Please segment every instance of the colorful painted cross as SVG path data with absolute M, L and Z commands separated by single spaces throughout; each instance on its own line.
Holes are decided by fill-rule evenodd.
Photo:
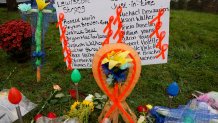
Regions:
M 35 50 L 32 55 L 32 56 L 36 58 L 36 60 L 35 64 L 37 67 L 37 82 L 39 82 L 41 78 L 40 72 L 40 68 L 42 60 L 42 59 L 45 55 L 45 54 L 42 50 L 42 41 L 44 38 L 44 32 L 46 31 L 42 29 L 44 29 L 43 25 L 43 13 L 45 13 L 49 14 L 53 13 L 53 10 L 45 9 L 48 5 L 50 3 L 45 3 L 45 1 L 43 0 L 36 0 L 36 1 L 38 8 L 33 10 L 30 4 L 24 4 L 26 3 L 20 4 L 19 3 L 18 8 L 23 14 L 30 15 L 34 13 L 37 13 L 37 19 L 36 24 L 32 24 L 35 25 L 36 29 L 35 33 L 33 37 L 35 36 Z M 44 23 L 48 23 L 48 21 Z M 35 20 L 34 21 L 35 23 Z

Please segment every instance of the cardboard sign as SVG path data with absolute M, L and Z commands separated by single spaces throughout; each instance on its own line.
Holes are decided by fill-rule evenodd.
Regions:
M 117 8 L 120 6 L 122 7 L 122 13 L 120 14 L 122 22 L 122 29 L 125 33 L 123 37 L 123 42 L 129 45 L 137 51 L 142 61 L 142 65 L 153 64 L 166 63 L 167 61 L 169 38 L 169 22 L 170 0 L 55 0 L 55 6 L 57 13 L 58 21 L 60 21 L 60 13 L 64 14 L 64 17 L 61 22 L 64 28 L 66 27 L 65 35 L 68 42 L 67 47 L 70 49 L 71 53 L 72 62 L 70 62 L 73 68 L 91 68 L 92 64 L 92 60 L 95 53 L 98 49 L 102 47 L 102 43 L 108 34 L 103 32 L 103 31 L 107 25 L 111 16 L 115 18 L 118 14 Z M 117 23 L 112 24 L 113 36 L 118 28 L 119 27 Z M 114 40 L 112 35 L 110 39 L 110 43 L 116 43 L 118 39 L 118 35 Z M 59 28 L 60 32 L 62 36 L 63 30 Z M 67 53 L 64 53 L 66 58 Z M 62 43 L 63 47 L 64 45 L 63 41 Z M 66 61 L 67 65 L 69 63 Z

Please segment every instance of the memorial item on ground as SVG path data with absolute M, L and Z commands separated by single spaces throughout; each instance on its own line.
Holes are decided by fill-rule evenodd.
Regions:
M 89 123 L 89 115 L 92 114 L 90 113 L 94 111 L 93 95 L 89 94 L 82 102 L 77 101 L 72 104 L 70 108 L 70 110 L 66 116 L 66 119 L 75 118 L 77 118 L 78 119 L 80 123 Z
M 12 59 L 17 61 L 18 62 L 24 62 L 31 58 L 31 44 L 32 39 L 31 26 L 30 24 L 22 20 L 11 20 L 13 21 L 9 21 L 1 25 L 0 26 L 0 49 L 3 49 L 11 58 Z
M 173 82 L 167 87 L 167 91 L 166 89 L 168 96 L 169 94 L 169 107 L 171 107 L 173 98 L 177 96 L 179 93 L 179 87 L 177 83 L 178 82 Z
M 78 86 L 78 82 L 79 83 L 81 79 L 81 75 L 79 71 L 80 70 L 75 69 L 72 71 L 71 78 L 72 82 L 75 84 L 76 92 L 76 99 L 78 102 L 79 98 Z
M 98 85 L 105 94 L 109 97 L 109 101 L 107 102 L 106 103 L 104 109 L 103 109 L 101 114 L 98 119 L 100 123 L 101 122 L 108 118 L 113 122 L 118 122 L 118 118 L 120 114 L 121 115 L 124 121 L 127 122 L 133 123 L 137 121 L 137 119 L 135 115 L 128 105 L 125 101 L 125 100 L 134 88 L 134 87 L 138 80 L 140 75 L 141 69 L 141 64 L 140 59 L 137 53 L 134 49 L 127 45 L 122 43 L 118 43 L 116 44 L 105 44 L 95 55 L 93 61 L 92 72 L 93 70 L 94 77 Z M 128 55 L 120 55 L 125 57 L 121 57 L 121 58 L 123 62 L 124 63 L 131 61 L 132 65 L 127 69 L 129 69 L 126 76 L 128 76 L 124 79 L 123 83 L 119 83 L 116 79 L 112 87 L 107 81 L 107 74 L 105 74 L 104 69 L 102 66 L 103 60 L 108 57 L 108 55 L 113 51 L 118 54 L 123 52 Z M 112 67 L 111 67 L 107 69 L 112 69 Z
M 45 32 L 44 27 L 46 24 L 43 23 L 47 23 L 49 22 L 45 22 L 43 18 L 45 18 L 44 15 L 44 13 L 46 13 L 48 14 L 53 12 L 53 10 L 50 10 L 46 9 L 46 8 L 49 3 L 47 3 L 43 0 L 36 0 L 37 5 L 37 9 L 33 9 L 30 4 L 23 3 L 18 5 L 18 9 L 23 13 L 21 14 L 31 15 L 33 13 L 37 13 L 37 15 L 32 15 L 38 18 L 33 18 L 33 20 L 31 20 L 35 22 L 35 24 L 33 24 L 35 27 L 36 28 L 29 32 L 30 33 L 32 34 L 32 31 L 33 31 L 34 34 L 32 35 L 36 38 L 33 40 L 35 43 L 35 50 L 32 54 L 32 55 L 35 59 L 35 63 L 37 71 L 37 82 L 39 82 L 41 78 L 41 74 L 40 69 L 42 68 L 40 68 L 42 64 L 42 59 L 44 58 L 45 54 L 43 47 L 43 43 L 44 37 Z
M 25 115 L 37 106 L 29 100 L 15 88 L 11 88 L 10 91 L 6 89 L 4 89 L 1 91 L 0 92 L 0 122 L 3 123 L 10 123 L 15 122 L 18 118 L 23 118 L 21 117 Z M 18 117 L 17 112 L 18 110 L 19 115 Z M 18 108 L 19 105 L 19 110 Z M 21 120 L 23 119 L 19 119 Z

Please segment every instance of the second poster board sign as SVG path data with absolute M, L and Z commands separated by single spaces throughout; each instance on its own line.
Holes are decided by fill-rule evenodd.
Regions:
M 91 68 L 92 64 L 92 60 L 94 55 L 99 48 L 102 47 L 102 43 L 106 37 L 107 34 L 103 32 L 104 29 L 108 23 L 111 16 L 116 17 L 117 13 L 117 7 L 120 6 L 122 7 L 121 19 L 123 23 L 122 29 L 125 33 L 123 38 L 123 42 L 129 45 L 135 49 L 138 53 L 141 59 L 141 65 L 166 63 L 167 61 L 169 38 L 169 22 L 170 0 L 55 0 L 55 6 L 57 13 L 58 18 L 60 13 L 64 13 L 64 18 L 62 22 L 63 26 L 66 27 L 66 31 L 65 35 L 68 41 L 68 46 L 71 52 L 72 64 L 71 62 L 73 68 Z M 117 30 L 118 24 L 113 25 L 112 28 L 113 31 Z M 116 43 L 118 37 L 114 39 L 110 38 L 111 43 Z M 60 36 L 62 32 L 60 29 Z M 162 12 L 159 12 L 161 8 Z

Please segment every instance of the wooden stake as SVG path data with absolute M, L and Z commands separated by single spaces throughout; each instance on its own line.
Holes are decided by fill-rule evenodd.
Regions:
M 76 93 L 76 99 L 78 102 L 79 98 L 78 85 L 78 83 L 75 83 Z
M 37 82 L 39 82 L 41 78 L 40 71 L 40 67 L 38 65 L 37 70 Z
M 173 96 L 169 96 L 169 106 L 171 109 L 172 105 Z
M 22 115 L 20 110 L 20 106 L 17 106 L 16 109 L 17 113 L 20 123 L 23 123 Z

